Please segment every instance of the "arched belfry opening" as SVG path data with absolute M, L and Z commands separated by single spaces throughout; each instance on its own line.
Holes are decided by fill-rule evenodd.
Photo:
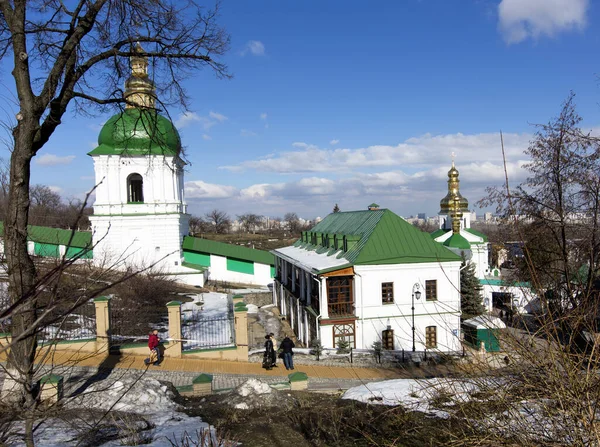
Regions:
M 143 179 L 141 175 L 136 173 L 132 173 L 127 178 L 127 195 L 128 193 L 127 202 L 130 203 L 144 203 L 143 188 Z

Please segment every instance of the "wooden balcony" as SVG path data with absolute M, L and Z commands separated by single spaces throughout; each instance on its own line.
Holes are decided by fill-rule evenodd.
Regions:
M 355 314 L 355 309 L 354 302 L 337 302 L 335 303 L 329 303 L 328 308 L 329 318 L 335 317 L 354 316 Z

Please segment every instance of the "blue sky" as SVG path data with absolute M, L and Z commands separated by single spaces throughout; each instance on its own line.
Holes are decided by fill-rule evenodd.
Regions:
M 587 0 L 417 0 L 360 2 L 351 0 L 251 1 L 224 0 L 222 4 L 220 22 L 231 35 L 231 49 L 224 59 L 235 78 L 221 81 L 205 69 L 186 82 L 191 110 L 169 110 L 180 130 L 190 164 L 186 173 L 186 196 L 191 214 L 201 215 L 216 207 L 234 215 L 252 212 L 276 217 L 292 211 L 307 219 L 327 215 L 337 202 L 342 210 L 363 209 L 373 201 L 406 217 L 421 212 L 435 216 L 447 188 L 446 179 L 453 151 L 461 177 L 461 190 L 474 208 L 487 186 L 501 183 L 503 177 L 499 130 L 504 132 L 510 180 L 516 184 L 525 174 L 519 167 L 526 159 L 523 153 L 534 130 L 531 123 L 544 123 L 557 114 L 563 101 L 572 89 L 586 128 L 597 127 L 600 99 L 598 50 L 600 41 L 598 6 Z M 70 115 L 34 161 L 32 182 L 50 185 L 66 197 L 80 197 L 93 186 L 93 165 L 86 153 L 93 148 L 100 126 L 109 116 L 83 117 Z M 2 84 L 10 88 L 11 79 L 3 76 Z

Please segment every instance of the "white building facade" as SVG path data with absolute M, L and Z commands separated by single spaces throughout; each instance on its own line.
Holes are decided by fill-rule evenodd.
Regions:
M 460 324 L 460 258 L 435 242 L 431 238 L 390 211 L 377 209 L 369 211 L 343 212 L 331 214 L 309 231 L 302 233 L 302 238 L 297 244 L 272 251 L 276 258 L 276 275 L 274 285 L 274 302 L 289 321 L 299 340 L 307 346 L 316 338 L 327 348 L 338 348 L 340 339 L 345 339 L 353 348 L 371 349 L 374 342 L 381 341 L 385 349 L 415 351 L 451 352 L 460 350 L 459 332 Z

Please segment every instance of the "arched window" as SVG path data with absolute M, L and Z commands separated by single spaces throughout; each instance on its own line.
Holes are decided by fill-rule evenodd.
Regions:
M 144 203 L 143 192 L 143 179 L 141 175 L 135 173 L 128 176 L 127 181 L 127 192 L 128 196 L 127 199 L 128 203 Z

